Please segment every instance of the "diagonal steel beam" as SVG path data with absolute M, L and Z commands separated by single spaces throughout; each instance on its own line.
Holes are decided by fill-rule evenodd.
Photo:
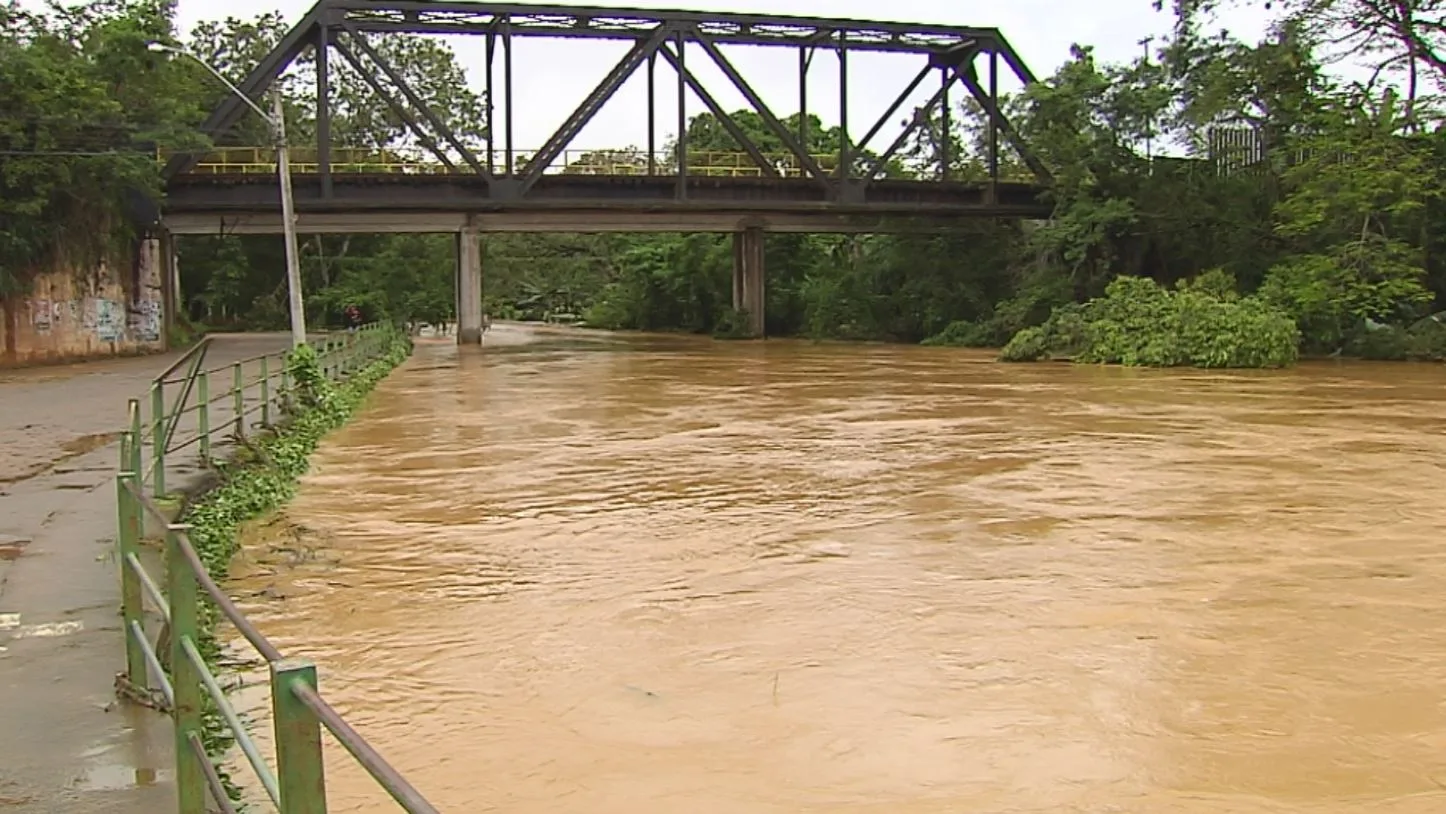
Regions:
M 878 119 L 874 125 L 855 146 L 861 152 L 867 149 L 867 145 L 871 142 L 888 122 L 892 121 L 894 116 L 907 99 L 927 78 L 934 68 L 934 66 L 926 64 L 911 83 L 899 94 L 890 106 Z
M 766 177 L 779 178 L 778 170 L 761 150 L 693 74 L 679 62 L 675 53 L 668 47 L 663 47 L 659 51 L 700 98 L 719 122 L 759 166 Z
M 922 109 L 917 112 L 912 121 L 899 135 L 887 150 L 874 161 L 862 182 L 866 186 L 874 181 L 879 172 L 907 141 L 928 119 L 934 109 L 938 107 L 953 82 L 961 77 L 961 71 L 957 68 L 951 67 L 945 69 L 948 71 L 947 78 Z
M 327 3 L 323 2 L 315 6 L 290 30 L 276 47 L 248 75 L 237 88 L 251 100 L 258 100 L 287 67 L 315 42 L 318 23 Z M 229 92 L 223 101 L 201 125 L 200 132 L 213 140 L 250 112 L 250 106 Z M 163 177 L 169 179 L 193 169 L 202 156 L 198 153 L 189 152 L 170 159 L 163 170 Z
M 660 25 L 645 39 L 638 39 L 634 45 L 563 123 L 534 157 L 518 188 L 518 196 L 524 196 L 535 185 L 545 170 L 563 151 L 600 109 L 647 59 L 651 54 L 655 53 L 674 29 L 668 25 Z
M 996 103 L 973 76 L 962 72 L 959 77 L 974 98 L 984 109 L 998 130 L 1016 151 L 1034 174 L 1045 184 L 1050 184 L 1053 180 L 1052 172 L 1033 154 L 1024 140 L 998 108 Z
M 692 29 L 693 37 L 703 48 L 728 78 L 756 110 L 768 128 L 792 151 L 802 167 L 826 188 L 830 187 L 827 175 L 810 154 L 803 143 L 798 141 L 727 58 L 718 46 L 695 25 Z
M 433 137 L 424 130 L 415 119 L 376 79 L 362 64 L 355 54 L 342 41 L 334 39 L 331 43 L 333 47 L 374 91 L 380 96 L 427 149 L 434 155 L 448 168 L 449 172 L 456 172 L 458 168 L 452 160 L 437 146 Z
M 404 79 L 379 52 L 374 49 L 364 36 L 348 23 L 343 23 L 348 36 L 366 56 L 374 62 L 402 92 L 417 111 L 429 122 L 436 132 L 454 148 L 468 165 L 489 183 L 492 181 L 492 175 L 488 170 L 454 133 L 411 88 Z

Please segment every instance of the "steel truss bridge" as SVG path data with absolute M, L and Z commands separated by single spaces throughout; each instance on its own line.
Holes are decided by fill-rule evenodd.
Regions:
M 899 231 L 971 216 L 1044 217 L 1050 209 L 1042 197 L 1052 178 L 999 109 L 999 81 L 1006 70 L 1026 86 L 1036 79 L 998 29 L 784 16 L 427 0 L 320 0 L 238 87 L 258 101 L 292 63 L 309 51 L 315 62 L 317 113 L 314 144 L 293 145 L 295 199 L 301 231 L 455 231 L 460 223 L 484 231 Z M 279 188 L 270 151 L 235 147 L 208 154 L 166 156 L 165 225 L 174 233 L 279 232 Z M 514 143 L 513 54 L 515 40 L 528 37 L 624 41 L 631 47 L 538 149 L 524 151 Z M 467 144 L 438 114 L 374 45 L 373 37 L 403 35 L 474 35 L 484 40 L 488 125 L 484 144 Z M 950 93 L 961 87 L 983 111 L 986 152 L 977 178 L 951 177 L 947 143 L 941 146 L 941 170 L 929 178 L 887 177 L 886 167 L 935 114 L 948 126 L 956 112 Z M 338 57 L 355 70 L 410 132 L 423 153 L 412 155 L 343 149 L 332 138 L 333 63 Z M 909 58 L 917 72 L 868 131 L 856 138 L 849 131 L 850 55 L 883 52 Z M 647 74 L 648 145 L 638 150 L 571 150 L 575 138 L 624 84 L 641 70 Z M 797 52 L 798 126 L 785 125 L 723 51 L 733 45 L 769 46 Z M 837 151 L 824 155 L 809 151 L 809 69 L 818 54 L 831 54 L 838 64 L 837 96 L 821 107 L 842 123 Z M 764 151 L 688 67 L 696 60 L 715 66 L 758 115 L 785 152 Z M 688 141 L 689 90 L 742 148 L 736 154 L 695 151 Z M 203 122 L 202 131 L 218 143 L 252 111 L 231 95 Z M 676 150 L 659 150 L 657 102 L 662 93 L 677 94 Z M 891 144 L 873 146 L 912 96 L 932 81 L 935 91 Z M 1013 148 L 1029 171 L 1026 178 L 1009 177 L 1001 168 L 1001 148 Z

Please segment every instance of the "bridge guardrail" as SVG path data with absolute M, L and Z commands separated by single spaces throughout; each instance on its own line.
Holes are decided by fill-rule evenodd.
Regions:
M 677 176 L 677 163 L 673 153 L 654 153 L 651 165 L 647 152 L 629 149 L 567 150 L 544 171 L 550 175 Z M 455 171 L 430 156 L 410 152 L 339 147 L 331 151 L 330 166 L 332 174 L 413 175 L 446 175 Z M 273 147 L 228 147 L 217 149 L 203 155 L 188 175 L 272 175 L 278 170 Z M 688 155 L 688 176 L 738 178 L 763 177 L 763 171 L 747 152 L 713 151 L 689 151 Z M 763 154 L 783 178 L 806 178 L 807 172 L 792 153 Z M 320 167 L 316 149 L 292 149 L 290 160 L 295 174 L 318 174 Z M 1026 168 L 1007 164 L 1001 167 L 1000 181 L 1037 182 L 1037 178 Z M 527 150 L 514 153 L 513 174 L 524 173 L 538 151 Z M 839 167 L 837 153 L 811 155 L 822 171 L 832 174 Z M 506 174 L 501 155 L 497 153 L 494 170 L 498 175 Z M 156 155 L 163 164 L 171 155 L 163 150 Z
M 321 731 L 325 728 L 408 814 L 437 814 L 437 810 L 331 707 L 318 690 L 316 665 L 302 659 L 289 659 L 254 626 L 213 579 L 188 536 L 188 525 L 174 523 L 155 498 L 165 495 L 165 455 L 198 444 L 203 460 L 210 456 L 212 435 L 226 429 L 242 435 L 254 427 L 247 419 L 259 414 L 261 427 L 281 419 L 293 390 L 281 352 L 209 370 L 202 368 L 209 344 L 203 341 L 154 380 L 150 394 L 153 412 L 143 423 L 140 399 L 129 401 L 127 429 L 122 432 L 120 471 L 117 476 L 118 556 L 127 669 L 116 677 L 120 694 L 169 712 L 173 723 L 178 814 L 206 814 L 208 796 L 224 814 L 237 812 L 203 742 L 203 713 L 207 696 L 271 801 L 282 814 L 323 814 L 327 810 Z M 270 767 L 200 652 L 201 601 L 208 601 L 268 663 L 277 768 Z M 370 324 L 355 332 L 312 341 L 327 377 L 339 381 L 384 354 L 393 336 L 391 326 Z M 162 528 L 164 577 L 157 580 L 145 566 L 143 539 L 147 518 Z M 209 375 L 230 370 L 232 388 L 214 401 L 209 395 Z M 229 399 L 232 412 L 223 426 L 211 427 L 208 418 L 212 406 Z M 175 440 L 182 416 L 196 414 L 198 427 L 183 440 Z M 170 410 L 164 405 L 167 384 L 182 387 Z M 246 362 L 259 362 L 260 378 L 248 382 L 245 376 Z M 153 643 L 147 619 L 159 620 L 161 627 Z M 249 387 L 260 393 L 249 405 Z
M 434 158 L 410 153 L 353 148 L 338 148 L 330 151 L 331 172 L 339 174 L 446 174 L 453 171 Z M 651 167 L 646 151 L 622 150 L 567 150 L 546 170 L 550 174 L 647 176 Z M 277 172 L 274 148 L 258 147 L 228 147 L 217 149 L 203 156 L 189 173 L 201 175 L 262 174 Z M 747 152 L 689 151 L 689 175 L 719 177 L 762 177 L 763 172 Z M 304 150 L 292 149 L 290 159 L 293 173 L 312 174 L 319 172 L 319 160 L 314 149 Z M 806 173 L 791 153 L 765 154 L 783 177 L 805 177 Z M 651 166 L 657 175 L 676 175 L 677 168 L 673 153 L 656 153 Z M 514 153 L 514 172 L 524 172 L 539 151 L 525 150 Z M 811 157 L 823 170 L 831 172 L 837 167 L 838 154 L 819 154 Z M 506 172 L 498 155 L 497 173 Z M 162 151 L 157 158 L 164 163 L 170 156 Z

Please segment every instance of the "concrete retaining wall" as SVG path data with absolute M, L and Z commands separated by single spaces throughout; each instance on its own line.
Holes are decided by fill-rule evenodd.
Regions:
M 164 304 L 164 265 L 160 240 L 142 241 L 136 258 L 123 258 L 123 262 L 103 263 L 87 272 L 64 267 L 36 277 L 28 295 L 0 299 L 0 367 L 16 367 L 160 351 L 166 348 Z

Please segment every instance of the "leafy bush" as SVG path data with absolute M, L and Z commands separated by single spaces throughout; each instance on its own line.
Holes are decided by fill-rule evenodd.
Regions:
M 293 496 L 299 478 L 307 470 L 309 456 L 326 433 L 344 424 L 374 386 L 411 353 L 410 339 L 398 332 L 380 357 L 338 385 L 325 377 L 315 350 L 306 345 L 291 352 L 286 367 L 298 390 L 292 412 L 279 430 L 248 442 L 234 462 L 217 464 L 221 477 L 219 484 L 187 507 L 181 520 L 191 525 L 188 536 L 213 579 L 223 581 L 238 546 L 238 535 L 243 524 L 276 509 Z M 209 602 L 200 604 L 198 647 L 209 664 L 216 664 L 220 653 L 215 633 L 219 613 Z M 230 741 L 218 714 L 209 709 L 204 720 L 207 749 L 218 755 Z
M 992 346 L 989 326 L 971 321 L 961 320 L 952 322 L 942 331 L 923 340 L 920 344 L 926 346 L 968 347 L 975 348 Z
M 1364 359 L 1379 361 L 1446 361 L 1446 325 L 1431 316 L 1408 327 L 1367 323 L 1364 329 L 1354 334 L 1345 346 L 1344 351 L 1347 355 Z
M 1048 358 L 1066 358 L 1082 362 L 1158 367 L 1251 368 L 1287 366 L 1298 358 L 1299 331 L 1290 316 L 1254 298 L 1237 298 L 1219 275 L 1170 291 L 1147 278 L 1121 276 L 1109 284 L 1105 296 L 1084 304 L 1058 307 L 1043 326 L 1019 332 L 1000 355 L 1004 361 L 1030 361 Z

